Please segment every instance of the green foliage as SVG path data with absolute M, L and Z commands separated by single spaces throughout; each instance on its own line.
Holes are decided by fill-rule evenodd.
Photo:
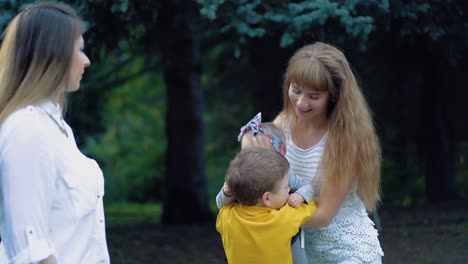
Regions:
M 104 133 L 94 137 L 88 137 L 84 148 L 86 152 L 97 159 L 102 166 L 106 179 L 106 200 L 114 202 L 119 201 L 138 201 L 159 200 L 162 193 L 162 182 L 164 171 L 164 156 L 166 145 L 164 130 L 165 105 L 162 81 L 160 75 L 145 73 L 114 87 L 106 96 L 103 108 L 102 118 L 106 125 Z M 126 76 L 129 72 L 140 71 L 143 66 L 143 58 L 138 57 L 113 74 Z M 112 60 L 106 60 L 108 64 Z
M 0 28 L 4 29 L 7 25 L 16 14 L 17 13 L 11 10 L 3 10 L 1 11 L 0 12 Z M 2 31 L 3 33 L 3 30 Z
M 10 0 L 8 1 L 0 1 L 0 32 L 4 32 L 3 31 L 17 13 L 24 9 L 28 4 L 40 2 L 37 0 L 33 1 L 15 0 Z
M 159 203 L 150 203 L 148 202 L 143 204 L 133 203 L 106 203 L 105 210 L 106 226 L 111 227 L 116 226 L 127 225 L 131 225 L 145 223 L 145 224 L 152 223 L 159 223 L 162 212 L 162 205 Z
M 207 105 L 208 111 L 205 112 L 204 116 L 206 127 L 206 142 L 205 146 L 206 156 L 206 171 L 208 186 L 208 195 L 211 207 L 215 209 L 215 196 L 223 185 L 225 175 L 228 165 L 237 152 L 240 151 L 240 146 L 237 140 L 239 129 L 243 124 L 249 120 L 245 115 L 252 111 L 248 109 L 249 104 L 246 105 L 247 109 L 243 106 L 239 105 L 234 106 L 224 104 L 219 101 Z
M 222 1 L 198 0 L 201 7 L 201 14 L 210 20 L 219 22 L 222 27 L 221 32 L 234 31 L 238 36 L 240 45 L 245 43 L 248 38 L 259 38 L 269 34 L 276 34 L 281 31 L 280 46 L 285 47 L 292 45 L 304 38 L 323 39 L 334 39 L 342 42 L 346 38 L 357 40 L 359 45 L 363 48 L 369 35 L 374 29 L 374 16 L 380 13 L 389 13 L 389 5 L 386 0 L 378 1 L 355 0 L 351 1 L 330 1 L 326 0 L 316 1 L 297 1 L 290 3 L 279 1 L 275 2 L 258 0 L 254 1 L 239 1 L 226 3 Z M 342 37 L 339 33 L 344 33 Z
M 418 39 L 422 39 L 434 49 L 440 49 L 440 53 L 453 65 L 456 65 L 463 57 L 468 46 L 468 25 L 466 21 L 466 16 L 468 12 L 465 1 L 448 0 L 444 1 L 409 1 L 393 0 L 391 8 L 391 18 L 394 24 L 399 26 L 392 29 L 400 34 L 401 39 L 407 39 L 414 42 Z
M 402 153 L 403 157 L 396 158 L 388 155 L 387 153 L 392 153 L 392 146 L 383 146 L 385 151 L 384 153 L 382 165 L 382 172 L 383 200 L 384 206 L 406 207 L 423 204 L 425 200 L 425 185 L 423 171 L 421 167 L 423 165 L 420 159 L 413 154 L 411 150 L 406 150 L 406 152 Z M 404 158 L 406 167 L 400 164 Z
M 113 1 L 111 8 L 111 10 L 113 13 L 117 13 L 119 12 L 124 13 L 128 11 L 129 5 L 129 1 L 127 0 L 122 0 L 117 2 Z
M 210 0 L 198 0 L 197 2 L 204 5 L 201 6 L 200 12 L 202 15 L 212 20 L 216 18 L 217 10 L 219 6 L 225 2 L 224 0 L 214 0 L 208 1 Z
M 206 18 L 201 31 L 205 95 L 205 136 L 206 165 L 210 202 L 214 203 L 214 197 L 222 185 L 224 174 L 230 160 L 239 149 L 236 139 L 239 127 L 259 110 L 273 116 L 279 109 L 259 107 L 258 101 L 270 101 L 280 99 L 280 72 L 270 65 L 284 66 L 287 61 L 283 54 L 291 55 L 297 46 L 318 40 L 335 44 L 344 50 L 353 65 L 361 64 L 357 72 L 361 75 L 371 107 L 375 112 L 384 151 L 383 178 L 384 204 L 409 206 L 423 202 L 425 189 L 423 163 L 419 140 L 425 131 L 419 131 L 421 114 L 418 110 L 422 104 L 423 80 L 433 76 L 425 76 L 421 69 L 428 64 L 430 68 L 435 63 L 459 67 L 456 72 L 450 72 L 459 84 L 454 97 L 465 98 L 465 78 L 467 38 L 466 5 L 463 0 L 427 1 L 375 0 L 255 1 L 196 0 L 200 5 L 200 14 Z M 170 32 L 170 29 L 158 29 L 159 9 L 162 1 L 138 0 L 84 0 L 65 1 L 78 9 L 89 26 L 86 36 L 86 51 L 94 64 L 87 69 L 81 90 L 71 99 L 71 123 L 81 148 L 99 161 L 106 178 L 106 201 L 136 201 L 159 200 L 162 192 L 166 142 L 164 132 L 165 104 L 159 57 L 158 37 L 171 37 L 160 32 Z M 455 166 L 455 186 L 460 197 L 467 198 L 468 176 L 466 137 L 466 109 L 459 103 L 455 115 L 460 136 L 456 139 Z M 11 0 L 0 2 L 0 28 L 4 28 L 17 12 L 32 1 Z M 424 49 L 432 54 L 418 54 Z M 443 92 L 450 87 L 440 87 Z M 259 89 L 266 83 L 267 89 Z
M 204 119 L 206 128 L 205 133 L 206 169 L 208 188 L 208 195 L 211 207 L 215 210 L 215 196 L 219 191 L 223 184 L 226 171 L 230 161 L 241 148 L 237 139 L 240 127 L 248 121 L 256 112 L 262 110 L 255 107 L 252 98 L 254 97 L 251 80 L 254 78 L 241 69 L 246 64 L 245 57 L 232 60 L 231 56 L 225 54 L 227 47 L 219 45 L 205 53 L 204 60 L 204 65 L 213 65 L 213 67 L 207 67 L 203 75 L 202 83 L 205 88 L 205 106 Z M 229 58 L 218 66 L 213 64 L 218 62 L 225 57 Z M 252 75 L 255 76 L 255 71 L 252 71 Z
M 160 40 L 158 39 L 161 35 L 157 29 L 159 17 L 159 12 L 162 1 L 144 0 L 117 0 L 113 1 L 101 0 L 90 0 L 86 1 L 76 0 L 70 0 L 77 9 L 79 13 L 85 20 L 89 26 L 86 35 L 87 42 L 90 44 L 89 54 L 94 55 L 99 53 L 101 49 L 111 52 L 121 49 L 123 44 L 134 53 L 145 54 L 147 61 L 157 57 Z
M 450 13 L 440 12 L 444 9 L 452 9 L 457 8 L 456 6 L 444 7 L 445 3 L 437 4 L 432 4 L 420 2 L 403 2 L 395 1 L 393 7 L 393 16 L 404 21 L 404 26 L 402 27 L 400 32 L 402 37 L 415 37 L 421 35 L 426 35 L 433 40 L 436 40 L 449 33 L 449 29 L 447 23 L 446 17 L 441 17 L 440 14 L 445 16 Z

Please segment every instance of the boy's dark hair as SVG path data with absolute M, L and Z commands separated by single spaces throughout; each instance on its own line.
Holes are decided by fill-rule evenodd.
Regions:
M 227 184 L 238 201 L 240 203 L 246 205 L 255 205 L 258 199 L 267 191 L 274 191 L 277 185 L 289 171 L 289 164 L 285 157 L 273 149 L 261 148 L 254 147 L 256 148 L 249 148 L 238 153 L 234 159 L 230 163 L 225 178 Z

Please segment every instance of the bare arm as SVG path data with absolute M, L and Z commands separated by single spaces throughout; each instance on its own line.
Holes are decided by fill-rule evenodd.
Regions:
M 329 225 L 336 215 L 337 213 L 351 189 L 355 178 L 353 178 L 341 188 L 339 186 L 335 186 L 331 184 L 325 184 L 323 185 L 318 199 L 316 212 L 314 214 L 302 227 L 325 227 Z

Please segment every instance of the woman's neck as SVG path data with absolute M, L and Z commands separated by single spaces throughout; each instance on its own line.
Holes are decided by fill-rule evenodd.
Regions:
M 324 116 L 324 117 L 317 118 L 312 120 L 304 120 L 296 119 L 292 129 L 297 131 L 298 132 L 302 132 L 306 131 L 311 134 L 316 135 L 318 134 L 321 135 L 328 129 L 328 118 Z
M 328 122 L 327 118 L 322 120 L 313 120 L 305 122 L 304 120 L 296 120 L 296 123 L 293 125 L 291 130 L 294 142 L 299 147 L 303 149 L 307 149 L 317 144 L 326 132 L 328 128 Z

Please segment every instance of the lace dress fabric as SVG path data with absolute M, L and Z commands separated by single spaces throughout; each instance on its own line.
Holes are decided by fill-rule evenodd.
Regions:
M 343 264 L 378 263 L 382 263 L 383 252 L 379 243 L 377 230 L 374 228 L 374 224 L 368 216 L 363 203 L 356 193 L 356 183 L 342 205 L 337 214 L 328 227 L 320 228 L 305 228 L 305 250 L 310 263 L 339 263 Z M 296 146 L 289 135 L 287 135 L 288 140 L 286 156 L 291 165 L 291 169 L 299 176 L 312 181 L 314 189 L 314 197 L 317 201 L 323 181 L 323 176 L 319 173 L 317 173 L 320 160 L 328 136 L 327 132 L 316 145 L 308 149 L 302 149 Z

